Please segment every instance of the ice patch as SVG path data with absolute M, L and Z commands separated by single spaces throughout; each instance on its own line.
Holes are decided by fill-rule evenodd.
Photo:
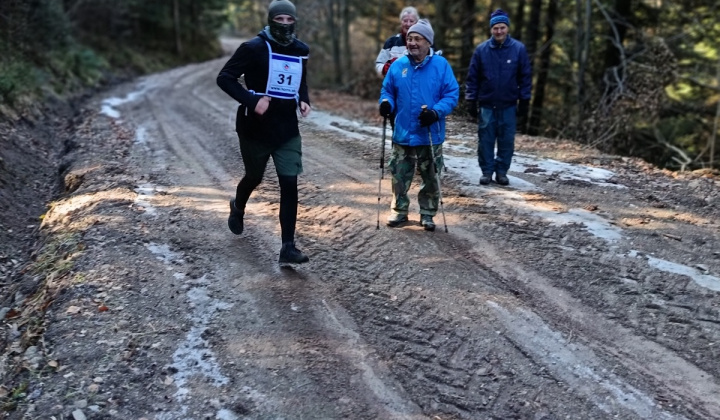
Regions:
M 207 377 L 214 386 L 218 387 L 228 383 L 229 379 L 221 373 L 219 366 L 209 344 L 202 336 L 216 312 L 229 309 L 233 305 L 210 297 L 205 287 L 193 287 L 187 292 L 187 296 L 193 309 L 192 314 L 186 317 L 194 323 L 187 335 L 185 340 L 173 354 L 173 362 L 171 366 L 177 370 L 174 377 L 177 390 L 175 394 L 180 400 L 185 399 L 190 394 L 190 390 L 186 387 L 191 377 L 198 375 Z
M 705 273 L 701 273 L 699 269 L 666 260 L 653 257 L 644 254 L 636 250 L 632 250 L 625 255 L 630 258 L 646 258 L 649 266 L 665 272 L 682 275 L 689 277 L 697 284 L 702 287 L 715 291 L 720 291 L 720 278 Z
M 114 108 L 121 105 L 126 103 L 135 101 L 145 93 L 148 89 L 146 84 L 142 83 L 139 85 L 140 89 L 139 90 L 132 92 L 122 98 L 114 97 L 108 98 L 103 101 L 101 107 L 101 113 L 107 115 L 108 117 L 116 119 L 120 117 L 121 113 Z
M 186 294 L 193 312 L 186 317 L 192 324 L 184 342 L 179 346 L 173 354 L 171 367 L 175 369 L 174 382 L 177 388 L 175 395 L 178 401 L 183 401 L 191 396 L 191 390 L 188 385 L 192 377 L 201 376 L 208 378 L 208 382 L 217 387 L 228 384 L 230 380 L 222 373 L 208 342 L 202 336 L 207 331 L 208 326 L 217 312 L 231 308 L 233 304 L 227 303 L 209 296 L 207 288 L 208 280 L 204 277 L 185 283 L 191 286 Z M 164 244 L 160 245 L 151 243 L 145 246 L 162 261 L 167 265 L 174 263 L 183 263 L 182 254 L 171 251 L 168 245 Z M 231 419 L 229 410 L 222 410 L 217 413 L 223 413 L 223 419 Z M 188 407 L 184 405 L 181 408 L 181 415 L 187 413 Z M 177 418 L 175 417 L 158 417 L 163 418 Z
M 143 184 L 134 189 L 137 194 L 137 196 L 134 202 L 135 205 L 144 209 L 146 215 L 157 216 L 157 211 L 151 204 L 150 200 L 154 195 L 155 187 L 151 184 Z
M 543 175 L 554 175 L 563 180 L 579 180 L 606 187 L 622 188 L 626 188 L 625 186 L 606 182 L 615 175 L 614 172 L 604 169 L 570 164 L 549 159 L 539 159 L 529 156 L 516 153 L 513 158 L 512 169 L 516 172 L 524 172 L 532 167 L 539 169 Z M 528 175 L 535 175 L 531 171 Z
M 219 410 L 216 416 L 216 420 L 239 420 L 239 417 L 229 410 L 225 409 Z
M 147 131 L 145 127 L 141 126 L 137 128 L 135 135 L 135 143 L 138 144 L 144 145 L 148 142 Z
M 314 124 L 329 130 L 341 132 L 345 135 L 353 138 L 363 140 L 370 138 L 366 135 L 346 130 L 337 126 L 339 124 L 350 127 L 356 127 L 359 129 L 365 129 L 365 127 L 356 121 L 352 121 L 344 118 L 335 116 L 324 112 L 317 111 L 311 113 L 306 119 Z M 383 134 L 381 129 L 378 132 L 379 135 Z
M 168 265 L 175 263 L 179 264 L 185 262 L 182 258 L 182 254 L 171 251 L 169 246 L 166 244 L 162 244 L 150 243 L 145 245 L 156 257 L 159 260 L 163 262 Z

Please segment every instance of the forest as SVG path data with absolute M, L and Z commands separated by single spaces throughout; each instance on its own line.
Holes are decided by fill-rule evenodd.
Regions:
M 367 98 L 377 97 L 381 81 L 372 68 L 381 43 L 399 30 L 399 13 L 403 6 L 413 5 L 434 25 L 435 45 L 450 62 L 462 86 L 474 47 L 489 37 L 488 16 L 496 7 L 507 11 L 511 20 L 510 35 L 525 44 L 533 62 L 534 83 L 530 117 L 522 127 L 523 133 L 550 138 L 569 138 L 607 152 L 640 157 L 669 170 L 719 170 L 718 139 L 720 112 L 720 5 L 716 0 L 428 0 L 409 3 L 390 0 L 295 0 L 298 11 L 298 37 L 311 46 L 310 77 L 311 87 L 340 90 Z M 0 119 L 16 119 L 48 102 L 48 98 L 75 99 L 85 92 L 135 76 L 180 65 L 219 57 L 221 53 L 218 35 L 252 36 L 265 25 L 268 0 L 1 0 L 0 5 Z M 455 114 L 463 116 L 462 103 Z

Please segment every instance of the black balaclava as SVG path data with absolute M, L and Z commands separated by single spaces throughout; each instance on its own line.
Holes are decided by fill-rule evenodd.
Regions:
M 295 39 L 295 24 L 284 24 L 276 22 L 273 19 L 278 15 L 285 14 L 291 16 L 296 20 L 296 9 L 293 3 L 287 0 L 273 0 L 270 5 L 268 11 L 268 22 L 270 34 L 276 42 L 282 45 L 288 45 Z

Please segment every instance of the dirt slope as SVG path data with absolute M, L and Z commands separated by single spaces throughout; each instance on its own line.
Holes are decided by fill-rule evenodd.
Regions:
M 249 202 L 244 235 L 235 238 L 226 228 L 227 203 L 242 172 L 233 124 L 234 105 L 213 82 L 223 59 L 147 77 L 89 101 L 73 137 L 67 193 L 52 205 L 41 228 L 51 238 L 16 282 L 32 278 L 44 285 L 35 294 L 18 296 L 7 286 L 2 372 L 8 418 L 59 418 L 234 419 L 241 418 L 456 419 L 566 419 L 719 419 L 720 271 L 717 179 L 691 174 L 679 178 L 639 163 L 552 140 L 519 137 L 510 187 L 480 187 L 473 176 L 475 124 L 452 118 L 446 148 L 448 171 L 442 175 L 447 234 L 440 214 L 434 234 L 414 225 L 399 229 L 386 228 L 390 186 L 386 175 L 381 186 L 381 227 L 377 229 L 380 129 L 374 103 L 320 92 L 313 97 L 316 113 L 302 123 L 305 174 L 301 177 L 298 243 L 311 257 L 311 263 L 295 268 L 279 267 L 278 194 L 273 170 Z

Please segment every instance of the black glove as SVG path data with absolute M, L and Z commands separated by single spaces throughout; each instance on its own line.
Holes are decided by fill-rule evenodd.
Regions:
M 418 118 L 422 127 L 428 127 L 440 119 L 436 111 L 424 108 L 419 115 Z
M 472 100 L 468 100 L 467 102 L 466 100 L 467 111 L 470 116 L 474 119 L 477 119 L 478 115 L 478 105 L 477 101 Z
M 527 99 L 521 99 L 519 102 L 517 109 L 517 116 L 521 118 L 525 118 L 528 116 L 529 110 L 529 100 Z
M 392 107 L 388 100 L 382 101 L 379 107 L 379 112 L 381 116 L 388 118 L 391 116 L 392 112 Z

